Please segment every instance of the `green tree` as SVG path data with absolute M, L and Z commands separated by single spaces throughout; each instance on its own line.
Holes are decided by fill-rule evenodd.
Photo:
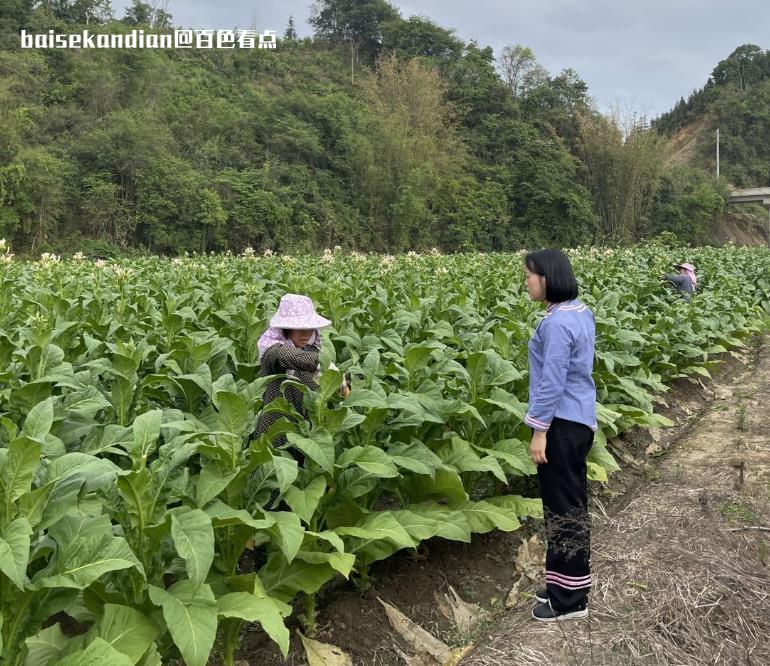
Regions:
M 464 44 L 455 34 L 453 30 L 448 30 L 437 25 L 429 19 L 421 16 L 413 16 L 406 20 L 397 19 L 383 24 L 383 47 L 396 52 L 402 58 L 424 57 L 443 63 L 456 60 L 461 57 Z
M 673 232 L 681 241 L 694 244 L 709 244 L 712 238 L 716 223 L 726 208 L 727 193 L 725 188 L 699 169 L 684 165 L 677 165 L 666 171 L 662 178 L 647 217 L 639 231 L 643 236 L 654 237 L 665 231 Z
M 367 61 L 371 63 L 381 49 L 383 25 L 400 17 L 398 11 L 385 0 L 319 0 L 313 4 L 309 23 L 314 28 L 316 38 L 346 45 L 350 48 L 351 58 L 351 76 L 360 55 Z
M 68 24 L 101 24 L 110 21 L 114 15 L 110 0 L 51 0 L 46 3 L 46 8 L 50 10 L 54 17 L 63 21 Z
M 0 49 L 14 49 L 18 48 L 20 31 L 23 28 L 28 28 L 30 19 L 37 0 L 4 0 L 0 5 Z
M 19 152 L 19 159 L 24 168 L 24 194 L 20 201 L 22 227 L 29 240 L 30 253 L 35 254 L 42 247 L 48 247 L 48 242 L 54 240 L 54 233 L 66 207 L 67 195 L 67 185 L 72 182 L 73 169 L 71 163 L 66 159 L 55 155 L 41 147 L 26 147 Z
M 724 60 L 717 64 L 711 75 L 714 84 L 723 86 L 730 84 L 734 85 L 742 92 L 770 75 L 770 55 L 754 44 L 746 44 L 737 48 Z
M 157 29 L 164 29 L 169 28 L 172 24 L 172 15 L 167 12 L 168 3 L 154 4 L 145 3 L 140 0 L 132 0 L 131 6 L 127 7 L 122 22 L 132 26 L 147 25 Z
M 531 91 L 544 83 L 548 77 L 547 71 L 537 62 L 534 52 L 528 47 L 519 44 L 512 46 L 503 47 L 499 63 L 500 72 L 514 99 L 525 96 Z
M 294 21 L 293 16 L 290 15 L 288 21 L 287 27 L 284 33 L 284 39 L 289 40 L 297 40 L 297 34 Z
M 369 76 L 361 83 L 361 93 L 370 111 L 362 120 L 364 124 L 353 145 L 352 159 L 369 218 L 373 221 L 372 235 L 379 240 L 381 251 L 398 251 L 413 247 L 424 241 L 419 232 L 429 237 L 435 221 L 430 201 L 441 180 L 459 172 L 464 159 L 464 152 L 455 132 L 453 117 L 445 98 L 445 87 L 436 71 L 421 64 L 417 60 L 401 61 L 394 55 L 382 61 L 376 73 Z
M 646 130 L 632 124 L 626 133 L 618 117 L 595 115 L 580 118 L 580 147 L 587 174 L 593 190 L 598 222 L 595 239 L 597 243 L 632 241 L 635 236 L 639 222 L 648 209 L 663 172 L 665 157 L 665 144 L 654 130 Z
M 119 185 L 113 181 L 111 174 L 102 172 L 85 176 L 82 181 L 83 190 L 80 196 L 80 208 L 82 217 L 91 237 L 100 239 L 120 247 L 127 248 L 131 239 L 135 223 L 135 219 L 129 204 L 122 200 Z
M 222 228 L 227 219 L 227 215 L 222 206 L 221 200 L 218 194 L 208 188 L 204 188 L 197 195 L 195 221 L 201 226 L 201 253 L 212 249 L 223 250 L 225 244 Z

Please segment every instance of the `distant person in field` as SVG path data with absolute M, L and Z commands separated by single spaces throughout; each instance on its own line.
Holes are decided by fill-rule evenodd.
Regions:
M 689 302 L 695 290 L 697 283 L 697 278 L 695 274 L 695 268 L 693 264 L 689 263 L 674 264 L 674 267 L 678 270 L 678 274 L 668 273 L 663 275 L 662 279 L 667 281 L 673 285 L 683 299 Z
M 595 321 L 592 311 L 578 299 L 578 285 L 567 255 L 556 249 L 545 249 L 527 254 L 524 261 L 525 286 L 531 300 L 547 303 L 546 312 L 529 342 L 529 408 L 524 422 L 534 430 L 529 453 L 537 467 L 547 535 L 546 586 L 535 594 L 539 604 L 532 611 L 533 619 L 545 622 L 586 617 L 588 596 L 591 586 L 590 559 L 590 527 L 587 506 L 587 456 L 592 446 L 596 429 L 596 390 L 592 375 L 595 347 Z
M 260 367 L 259 376 L 279 375 L 267 385 L 263 399 L 263 410 L 257 421 L 256 429 L 250 439 L 256 439 L 268 431 L 271 425 L 284 416 L 282 412 L 265 410 L 276 398 L 283 395 L 296 411 L 307 419 L 301 391 L 290 385 L 283 387 L 284 382 L 289 379 L 303 384 L 312 390 L 317 390 L 321 371 L 319 362 L 322 342 L 321 329 L 332 324 L 329 320 L 317 314 L 312 300 L 305 295 L 287 294 L 281 298 L 277 312 L 270 320 L 269 327 L 258 340 Z M 271 443 L 280 449 L 288 444 L 286 434 L 278 434 Z M 293 449 L 288 450 L 300 465 L 304 464 L 304 457 L 302 453 Z M 349 394 L 349 378 L 343 381 L 340 392 L 344 398 Z M 279 496 L 276 491 L 268 506 Z

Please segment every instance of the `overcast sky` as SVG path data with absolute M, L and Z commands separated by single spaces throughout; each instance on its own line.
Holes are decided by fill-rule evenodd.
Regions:
M 571 66 L 584 79 L 602 109 L 617 105 L 654 116 L 666 111 L 681 97 L 702 86 L 716 63 L 742 43 L 754 43 L 765 49 L 770 48 L 770 0 L 645 0 L 638 2 L 619 0 L 411 0 L 407 2 L 392 1 L 405 19 L 414 14 L 426 16 L 443 27 L 453 28 L 459 37 L 493 47 L 497 56 L 506 44 L 525 44 L 533 49 L 540 63 L 553 74 Z M 204 29 L 227 29 L 237 26 L 284 31 L 290 13 L 294 16 L 300 37 L 313 34 L 307 23 L 311 0 L 170 0 L 168 8 L 176 25 Z M 122 17 L 127 0 L 112 0 L 117 16 Z

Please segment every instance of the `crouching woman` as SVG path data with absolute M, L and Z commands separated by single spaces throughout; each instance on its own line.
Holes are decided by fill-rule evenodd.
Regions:
M 263 410 L 258 419 L 256 429 L 250 438 L 256 439 L 269 430 L 270 426 L 283 416 L 282 412 L 268 410 L 270 403 L 283 394 L 296 411 L 307 418 L 301 391 L 290 385 L 282 386 L 287 378 L 305 385 L 311 390 L 317 390 L 320 373 L 321 329 L 332 324 L 329 320 L 317 314 L 312 300 L 305 295 L 287 294 L 282 297 L 277 311 L 270 321 L 269 327 L 258 340 L 260 367 L 259 376 L 279 375 L 267 385 L 263 398 Z M 283 447 L 287 444 L 286 435 L 280 434 L 272 442 L 274 446 Z M 298 451 L 290 450 L 291 455 L 302 465 L 305 457 Z M 350 391 L 347 382 L 343 382 L 340 392 L 345 398 Z

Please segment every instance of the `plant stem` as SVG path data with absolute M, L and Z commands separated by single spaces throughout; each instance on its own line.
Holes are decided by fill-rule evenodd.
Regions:
M 316 626 L 316 616 L 317 612 L 316 607 L 316 593 L 305 594 L 304 603 L 305 619 L 304 624 L 307 635 L 311 638 L 315 636 Z

